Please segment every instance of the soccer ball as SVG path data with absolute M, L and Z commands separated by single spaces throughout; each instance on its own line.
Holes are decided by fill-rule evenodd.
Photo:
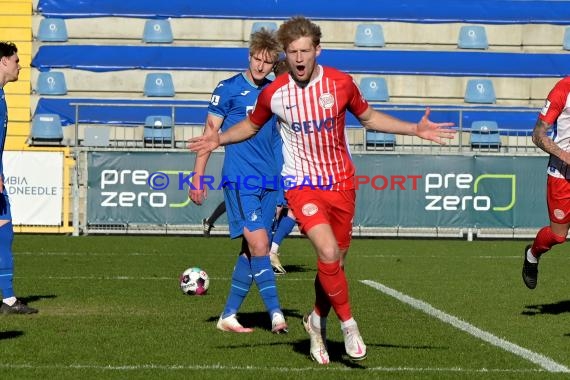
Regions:
M 207 273 L 203 270 L 197 267 L 192 267 L 187 269 L 181 274 L 180 279 L 180 288 L 182 292 L 188 295 L 205 295 L 209 287 L 209 277 Z

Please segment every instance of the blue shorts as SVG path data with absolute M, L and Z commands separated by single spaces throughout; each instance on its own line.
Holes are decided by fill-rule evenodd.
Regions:
M 251 231 L 261 229 L 265 229 L 269 239 L 275 213 L 277 199 L 279 191 L 274 189 L 254 188 L 237 188 L 236 183 L 227 183 L 224 187 L 224 197 L 226 205 L 230 234 L 231 239 L 243 236 L 244 227 Z
M 12 219 L 10 206 L 8 195 L 6 191 L 6 189 L 4 189 L 4 193 L 0 193 L 0 220 L 10 220 Z

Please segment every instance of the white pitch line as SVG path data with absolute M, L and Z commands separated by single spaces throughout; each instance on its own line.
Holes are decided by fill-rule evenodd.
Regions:
M 296 372 L 315 372 L 326 371 L 327 373 L 334 372 L 345 372 L 354 371 L 349 367 L 326 367 L 321 366 L 299 367 L 269 367 L 247 366 L 235 366 L 218 364 L 204 365 L 164 365 L 152 364 L 130 365 L 115 365 L 67 364 L 69 365 L 59 364 L 45 365 L 28 363 L 20 364 L 0 363 L 0 369 L 9 369 L 13 370 L 22 369 L 50 370 L 57 369 L 69 370 L 76 369 L 87 369 L 111 371 L 136 371 L 145 370 L 176 371 L 183 370 L 190 371 L 194 370 L 207 371 L 263 371 L 287 373 Z M 438 367 L 431 368 L 411 367 L 369 367 L 364 370 L 370 372 L 435 372 L 444 373 L 448 372 L 455 373 L 539 373 L 543 370 L 521 369 L 490 369 L 486 368 L 476 369 L 468 369 L 457 367 L 446 368 Z
M 362 280 L 361 282 L 401 301 L 421 311 L 472 335 L 495 346 L 512 353 L 538 365 L 546 370 L 550 372 L 561 372 L 570 373 L 570 369 L 564 365 L 560 364 L 545 356 L 522 347 L 491 334 L 440 310 L 423 301 L 411 297 L 379 283 L 369 280 Z

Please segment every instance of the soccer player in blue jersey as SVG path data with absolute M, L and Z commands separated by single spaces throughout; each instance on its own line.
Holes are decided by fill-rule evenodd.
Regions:
M 4 90 L 4 86 L 9 82 L 17 81 L 21 67 L 19 64 L 19 59 L 16 45 L 10 42 L 0 42 L 0 289 L 2 293 L 2 302 L 0 309 L 0 314 L 29 314 L 36 313 L 39 311 L 28 306 L 22 301 L 16 298 L 13 287 L 14 265 L 12 250 L 12 244 L 14 236 L 11 215 L 10 205 L 7 192 L 4 186 L 4 178 L 2 161 L 7 132 L 8 116 Z
M 226 148 L 221 180 L 223 187 L 231 238 L 242 237 L 242 249 L 233 271 L 230 290 L 224 310 L 216 326 L 220 330 L 241 333 L 249 333 L 254 329 L 244 327 L 238 322 L 236 315 L 253 282 L 257 285 L 261 297 L 270 316 L 274 333 L 287 333 L 287 325 L 280 307 L 274 273 L 271 266 L 269 252 L 270 233 L 277 203 L 280 169 L 275 148 L 280 138 L 274 117 L 268 123 L 268 127 L 252 139 Z M 279 57 L 280 47 L 272 32 L 263 29 L 251 35 L 249 51 L 249 66 L 247 70 L 219 83 L 213 92 L 209 106 L 204 135 L 221 133 L 244 118 L 253 107 L 260 92 L 271 81 L 266 78 L 271 72 Z M 197 155 L 194 166 L 193 187 L 188 193 L 194 204 L 201 205 L 207 195 L 207 187 L 201 184 L 210 153 L 202 155 Z

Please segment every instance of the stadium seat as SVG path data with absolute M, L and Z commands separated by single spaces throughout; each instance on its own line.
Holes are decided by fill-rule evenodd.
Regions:
M 501 140 L 500 136 L 497 122 L 493 121 L 474 121 L 471 126 L 471 141 L 470 141 L 472 149 L 494 149 L 499 150 L 501 146 Z
M 144 95 L 150 97 L 171 97 L 175 96 L 175 91 L 171 74 L 169 73 L 150 73 L 146 75 L 144 87 Z
M 488 49 L 488 43 L 486 31 L 485 26 L 478 26 L 470 25 L 468 26 L 462 26 L 460 29 L 458 41 L 458 47 L 464 49 Z
M 396 139 L 394 134 L 390 133 L 386 133 L 367 130 L 366 133 L 366 150 L 394 150 L 396 143 Z
M 363 23 L 358 25 L 356 30 L 355 37 L 354 45 L 358 47 L 384 47 L 385 45 L 383 30 L 382 26 L 378 24 Z
M 172 143 L 173 127 L 172 118 L 168 116 L 152 115 L 146 117 L 144 127 L 144 145 L 150 144 L 151 145 L 157 145 L 161 147 L 167 146 Z
M 563 44 L 563 48 L 566 50 L 570 50 L 570 26 L 565 28 Z
M 67 87 L 65 82 L 65 78 L 63 72 L 40 72 L 38 77 L 36 86 L 36 90 L 39 95 L 67 95 Z
M 387 85 L 385 78 L 379 77 L 363 77 L 360 81 L 359 86 L 366 100 L 371 101 L 378 101 L 385 102 L 389 101 L 389 96 L 388 92 Z
M 496 102 L 496 98 L 494 89 L 492 81 L 489 79 L 470 79 L 467 83 L 465 95 L 464 100 L 468 103 L 474 103 L 493 104 Z
M 146 20 L 143 33 L 143 42 L 148 43 L 173 43 L 173 35 L 171 27 L 169 20 Z
M 68 39 L 66 24 L 64 19 L 52 18 L 45 18 L 40 21 L 37 39 L 42 42 L 66 42 Z
M 279 28 L 278 27 L 276 22 L 264 22 L 261 21 L 257 22 L 253 22 L 251 29 L 251 33 L 253 34 L 255 32 L 264 28 L 269 31 L 275 31 Z
M 37 114 L 33 117 L 30 135 L 31 145 L 59 145 L 63 139 L 63 131 L 60 116 L 57 114 Z

